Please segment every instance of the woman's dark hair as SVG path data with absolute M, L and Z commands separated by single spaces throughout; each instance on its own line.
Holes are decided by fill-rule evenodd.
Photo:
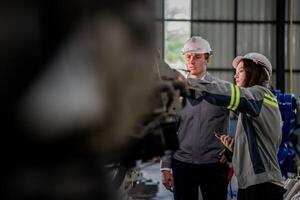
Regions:
M 242 59 L 244 60 L 240 61 L 244 63 L 244 69 L 246 73 L 245 82 L 244 88 L 245 87 L 250 87 L 256 85 L 263 85 L 268 78 L 267 72 L 265 71 L 265 67 L 259 64 L 254 63 L 252 60 L 246 59 Z

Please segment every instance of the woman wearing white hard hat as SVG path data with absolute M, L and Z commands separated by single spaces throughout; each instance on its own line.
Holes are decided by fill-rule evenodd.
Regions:
M 272 73 L 272 66 L 268 59 L 263 55 L 255 52 L 236 57 L 233 61 L 233 66 L 236 70 L 235 79 L 237 85 L 224 81 L 220 82 L 216 81 L 211 82 L 198 80 L 188 80 L 189 84 L 194 88 L 202 92 L 204 96 L 210 103 L 222 106 L 227 106 L 228 109 L 239 112 L 239 116 L 234 140 L 225 135 L 220 137 L 221 142 L 233 153 L 232 160 L 234 171 L 238 181 L 238 200 L 267 200 L 265 199 L 279 200 L 283 199 L 284 192 L 281 173 L 277 158 L 277 154 L 281 140 L 281 117 L 276 98 L 268 87 Z

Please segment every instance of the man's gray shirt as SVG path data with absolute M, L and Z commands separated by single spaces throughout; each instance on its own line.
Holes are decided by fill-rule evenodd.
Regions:
M 219 154 L 224 148 L 223 144 L 215 136 L 214 132 L 220 132 L 227 133 L 228 129 L 229 111 L 224 107 L 213 105 L 209 103 L 205 100 L 200 95 L 196 93 L 195 98 L 188 98 L 186 105 L 180 114 L 180 126 L 178 132 L 179 145 L 179 149 L 173 154 L 173 152 L 168 152 L 162 159 L 161 165 L 161 169 L 171 168 L 172 163 L 172 156 L 177 160 L 187 163 L 200 164 L 214 163 L 219 161 Z M 205 80 L 209 81 L 218 80 L 207 73 L 204 79 Z

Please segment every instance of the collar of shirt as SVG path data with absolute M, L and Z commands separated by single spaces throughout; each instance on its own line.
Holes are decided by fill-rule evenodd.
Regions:
M 205 72 L 205 73 L 200 79 L 200 80 L 204 80 L 206 76 L 207 72 Z

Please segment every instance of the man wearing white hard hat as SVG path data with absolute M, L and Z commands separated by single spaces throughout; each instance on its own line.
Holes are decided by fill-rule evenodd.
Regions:
M 180 125 L 178 134 L 180 146 L 177 151 L 166 156 L 162 159 L 161 168 L 164 186 L 169 190 L 174 190 L 174 198 L 177 200 L 197 200 L 200 187 L 203 200 L 227 200 L 227 192 L 228 180 L 226 179 L 228 171 L 228 167 L 224 160 L 220 156 L 225 147 L 222 144 L 215 136 L 215 132 L 227 132 L 228 126 L 228 109 L 213 105 L 201 97 L 200 93 L 191 90 L 191 97 L 188 98 L 186 106 L 182 111 Z M 189 72 L 189 78 L 200 80 L 214 81 L 216 79 L 207 72 L 206 69 L 212 55 L 212 50 L 208 41 L 198 36 L 194 36 L 187 40 L 182 50 L 185 61 L 186 68 Z
M 225 81 L 221 82 L 189 79 L 188 84 L 204 94 L 203 98 L 215 105 L 226 106 L 228 109 L 239 112 L 235 138 L 231 138 L 225 135 L 220 136 L 220 140 L 228 149 L 232 155 L 232 164 L 238 183 L 238 200 L 263 200 L 267 199 L 278 200 L 282 200 L 284 191 L 281 173 L 277 158 L 277 154 L 281 140 L 281 116 L 276 98 L 269 88 L 270 79 L 272 75 L 272 66 L 269 60 L 263 55 L 259 53 L 253 52 L 245 55 L 236 57 L 233 61 L 233 66 L 236 70 L 235 79 L 236 85 Z

